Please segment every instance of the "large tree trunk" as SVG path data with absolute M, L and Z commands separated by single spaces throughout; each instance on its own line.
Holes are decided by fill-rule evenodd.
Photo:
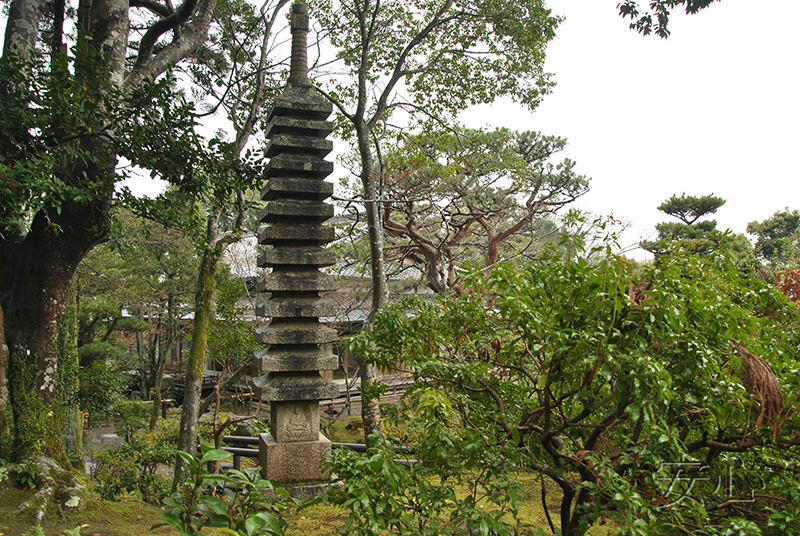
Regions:
M 78 157 L 63 156 L 52 175 L 82 195 L 58 197 L 58 187 L 54 186 L 54 202 L 33 215 L 29 229 L 0 229 L 0 307 L 3 313 L 2 331 L 8 348 L 0 351 L 0 409 L 4 409 L 0 423 L 0 457 L 18 458 L 38 453 L 48 454 L 58 462 L 68 466 L 61 435 L 61 402 L 59 386 L 58 321 L 65 309 L 68 289 L 78 264 L 84 256 L 108 235 L 114 187 L 116 159 L 112 136 L 102 112 L 102 104 L 109 95 L 108 86 L 121 88 L 125 80 L 129 25 L 127 0 L 79 0 L 76 24 L 79 50 L 94 52 L 76 58 L 76 87 L 84 87 L 87 106 L 101 106 L 92 123 L 72 125 L 80 134 L 74 142 Z M 176 14 L 161 19 L 146 31 L 135 67 L 127 76 L 128 86 L 157 76 L 198 48 L 205 39 L 216 0 L 185 3 Z M 40 28 L 47 4 L 44 0 L 12 0 L 8 10 L 3 57 L 8 60 L 13 55 L 24 61 L 32 57 L 40 37 Z M 6 99 L 18 98 L 13 90 L 22 82 L 11 80 L 9 73 L 0 72 L 0 96 Z M 19 136 L 10 132 L 12 143 L 27 141 L 33 129 L 42 125 L 19 125 Z M 173 41 L 155 51 L 153 46 L 160 36 L 175 28 Z M 4 162 L 11 168 L 15 159 L 27 159 L 26 150 L 39 151 L 35 146 L 20 145 L 20 155 Z M 15 206 L 0 206 L 0 212 L 18 216 L 23 208 Z M 60 47 L 61 28 L 53 28 L 52 48 Z M 8 398 L 4 399 L 3 377 L 8 378 Z M 24 110 L 31 103 L 18 101 L 11 103 Z M 54 69 L 52 76 L 57 80 L 66 73 Z M 61 125 L 64 118 L 52 117 L 53 125 Z M 53 24 L 58 24 L 60 17 L 56 8 Z
M 0 453 L 18 459 L 43 452 L 68 466 L 61 436 L 61 399 L 59 388 L 58 322 L 67 305 L 68 292 L 76 267 L 88 250 L 101 240 L 107 227 L 101 211 L 75 204 L 64 204 L 60 214 L 37 214 L 30 230 L 23 241 L 2 257 L 13 264 L 10 280 L 3 281 L 2 293 L 5 335 L 10 353 L 8 361 L 9 393 L 13 422 L 5 423 L 13 429 L 13 452 Z M 60 230 L 56 230 L 53 225 L 60 225 Z
M 24 60 L 29 59 L 39 37 L 39 31 L 38 24 L 47 3 L 45 0 L 13 0 L 9 8 L 5 34 L 4 48 L 3 53 L 5 58 L 9 54 L 13 54 Z
M 13 422 L 4 422 L 13 439 L 13 451 L 0 453 L 17 459 L 40 453 L 48 454 L 59 463 L 69 466 L 61 437 L 62 425 L 61 417 L 62 403 L 59 382 L 58 322 L 66 308 L 69 287 L 78 264 L 88 251 L 105 238 L 109 229 L 115 158 L 110 141 L 97 135 L 88 135 L 78 142 L 79 149 L 86 157 L 69 162 L 54 171 L 65 184 L 76 186 L 93 183 L 92 201 L 63 200 L 57 208 L 44 209 L 35 214 L 28 232 L 9 233 L 0 240 L 0 256 L 3 266 L 0 276 L 0 301 L 4 310 L 4 330 L 9 350 L 8 364 L 10 415 Z M 93 35 L 89 45 L 102 55 L 103 61 L 87 67 L 85 84 L 89 93 L 99 88 L 101 80 L 122 81 L 128 28 L 128 3 L 121 0 L 107 0 L 93 3 L 88 20 L 78 21 Z M 33 49 L 42 11 L 39 0 L 15 0 L 10 10 L 6 30 L 6 44 L 4 55 L 13 53 L 24 59 Z M 102 131 L 101 125 L 89 125 L 96 131 Z M 20 107 L 28 106 L 27 102 L 17 102 Z

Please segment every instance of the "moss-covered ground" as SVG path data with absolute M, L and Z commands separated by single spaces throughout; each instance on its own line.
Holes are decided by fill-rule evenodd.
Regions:
M 48 512 L 42 527 L 45 536 L 59 536 L 80 526 L 80 536 L 124 536 L 173 535 L 176 531 L 166 526 L 151 531 L 149 527 L 162 522 L 159 515 L 164 509 L 144 502 L 131 493 L 117 501 L 91 500 L 83 512 L 64 517 L 54 508 Z M 304 508 L 287 518 L 290 535 L 319 536 L 336 533 L 346 520 L 347 511 L 331 502 Z M 12 487 L 6 482 L 6 486 L 0 488 L 0 536 L 24 536 L 32 531 L 32 519 L 12 513 L 16 507 L 32 496 L 36 490 L 21 491 Z M 522 521 L 535 527 L 542 527 L 546 534 L 550 533 L 541 497 L 541 483 L 538 473 L 523 472 L 518 475 L 519 480 L 528 492 L 520 506 L 520 517 Z M 331 439 L 336 442 L 354 443 L 364 441 L 359 417 L 338 421 L 331 429 Z M 547 508 L 554 523 L 558 524 L 561 494 L 557 486 L 548 481 L 546 489 Z M 615 533 L 614 523 L 596 525 L 589 532 L 589 536 L 606 536 Z M 206 529 L 202 533 L 211 536 L 225 534 L 220 531 Z
M 127 497 L 120 501 L 92 500 L 83 513 L 68 516 L 65 520 L 61 520 L 57 512 L 50 512 L 42 527 L 46 536 L 60 536 L 67 530 L 82 526 L 80 536 L 123 536 L 172 535 L 176 532 L 169 527 L 162 527 L 151 532 L 150 526 L 163 522 L 159 516 L 162 509 L 132 497 Z M 319 504 L 302 510 L 288 518 L 290 535 L 321 536 L 335 533 L 345 520 L 348 512 L 333 504 Z M 32 520 L 12 515 L 13 508 L 27 498 L 33 491 L 22 492 L 18 490 L 13 490 L 0 497 L 0 533 L 4 536 L 23 536 L 32 529 Z M 531 473 L 522 473 L 519 478 L 530 494 L 521 502 L 520 519 L 531 525 L 544 528 L 546 533 L 550 534 L 541 501 L 541 492 L 538 475 Z M 557 525 L 560 496 L 556 487 L 548 486 L 547 507 L 553 520 Z M 611 523 L 594 526 L 589 532 L 589 536 L 606 536 L 614 533 L 616 527 Z M 224 533 L 207 529 L 202 532 L 211 536 L 218 536 Z

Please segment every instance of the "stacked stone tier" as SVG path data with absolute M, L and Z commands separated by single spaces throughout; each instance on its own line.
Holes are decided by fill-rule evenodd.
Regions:
M 261 192 L 262 199 L 266 201 L 271 201 L 279 197 L 286 196 L 290 196 L 295 199 L 315 201 L 320 201 L 329 197 L 333 194 L 333 187 L 332 183 L 311 179 L 288 177 L 273 177 Z
M 302 118 L 274 116 L 266 129 L 265 135 L 271 139 L 275 134 L 301 135 L 312 136 L 322 138 L 330 134 L 333 130 L 333 123 L 325 121 L 306 120 Z
M 336 340 L 337 335 L 335 330 L 319 324 L 318 319 L 308 322 L 298 319 L 294 319 L 290 321 L 276 321 L 270 325 L 260 328 L 256 330 L 256 339 L 263 344 L 270 345 L 292 344 L 305 345 L 325 344 Z M 277 355 L 282 350 L 274 349 L 271 354 Z M 257 352 L 256 359 L 261 359 L 264 354 Z
M 319 293 L 336 290 L 334 277 L 319 271 L 336 263 L 335 253 L 322 247 L 334 240 L 334 229 L 322 224 L 334 216 L 333 205 L 323 202 L 333 194 L 333 185 L 324 180 L 333 170 L 333 164 L 323 159 L 332 151 L 332 142 L 324 138 L 334 129 L 332 123 L 326 120 L 332 111 L 330 105 L 309 87 L 290 87 L 275 103 L 268 115 L 267 135 L 270 141 L 265 154 L 271 159 L 264 172 L 268 181 L 260 195 L 267 203 L 258 218 L 268 226 L 259 234 L 259 244 L 270 247 L 258 257 L 258 265 L 272 270 L 258 283 L 258 291 L 269 295 L 256 306 L 256 315 L 270 318 L 270 322 L 256 332 L 256 339 L 267 347 L 254 355 L 255 363 L 266 375 L 254 379 L 254 387 L 260 399 L 272 402 L 274 411 L 281 411 L 281 404 L 293 401 L 311 401 L 338 397 L 338 387 L 319 375 L 319 370 L 335 370 L 339 359 L 322 346 L 337 341 L 336 331 L 320 323 L 319 318 L 336 316 L 335 302 L 321 297 Z
M 267 375 L 254 378 L 253 385 L 262 400 L 274 402 L 290 402 L 300 400 L 312 400 L 316 401 L 336 398 L 339 394 L 338 386 L 322 377 L 315 371 L 305 373 L 297 372 L 271 372 Z
M 336 289 L 335 279 L 331 275 L 321 273 L 317 271 L 308 271 L 304 272 L 296 271 L 286 271 L 273 269 L 272 273 L 267 275 L 257 283 L 257 291 L 262 293 L 271 292 L 289 292 L 293 291 L 308 292 L 319 292 L 332 291 Z
M 292 37 L 290 70 L 286 90 L 276 100 L 266 119 L 269 143 L 265 153 L 270 160 L 264 173 L 268 182 L 260 194 L 268 204 L 259 217 L 268 226 L 259 235 L 259 243 L 268 248 L 258 259 L 258 265 L 271 270 L 258 285 L 259 291 L 269 296 L 257 306 L 257 314 L 270 318 L 268 325 L 257 330 L 256 339 L 267 347 L 254 355 L 255 365 L 266 374 L 254 378 L 252 386 L 257 397 L 270 403 L 270 434 L 262 434 L 259 443 L 259 458 L 263 478 L 282 483 L 326 482 L 331 479 L 324 462 L 330 457 L 330 442 L 320 434 L 319 400 L 339 397 L 338 386 L 320 375 L 320 371 L 337 369 L 339 359 L 324 346 L 338 339 L 336 331 L 322 324 L 319 317 L 336 315 L 336 304 L 320 296 L 322 292 L 335 290 L 334 278 L 320 270 L 337 262 L 335 255 L 323 247 L 334 239 L 333 229 L 322 224 L 333 216 L 333 206 L 324 202 L 333 194 L 333 186 L 323 180 L 333 171 L 333 164 L 323 159 L 332 151 L 332 142 L 325 139 L 333 130 L 333 124 L 327 120 L 333 107 L 314 90 L 308 77 L 307 58 L 308 8 L 299 0 L 292 5 L 291 24 Z
M 338 357 L 314 347 L 314 348 L 293 349 L 289 350 L 264 350 L 257 352 L 255 358 L 258 365 L 273 372 L 310 371 L 316 371 L 322 368 L 336 368 L 338 365 Z
M 318 139 L 289 134 L 274 134 L 266 149 L 265 156 L 271 158 L 279 154 L 279 151 L 301 151 L 308 155 L 323 158 L 332 151 L 333 147 L 332 141 L 323 139 Z

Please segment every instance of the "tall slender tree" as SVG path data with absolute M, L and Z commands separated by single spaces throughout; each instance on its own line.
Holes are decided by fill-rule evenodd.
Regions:
M 190 67 L 189 72 L 197 86 L 196 92 L 215 108 L 222 107 L 235 135 L 232 143 L 220 144 L 222 165 L 212 158 L 205 173 L 210 177 L 210 187 L 203 202 L 205 211 L 205 232 L 197 241 L 201 261 L 198 275 L 193 331 L 186 372 L 186 388 L 181 415 L 178 449 L 193 453 L 197 447 L 197 426 L 201 404 L 201 389 L 215 288 L 215 275 L 226 248 L 242 239 L 245 234 L 249 206 L 247 193 L 258 188 L 261 175 L 245 172 L 256 168 L 250 165 L 255 154 L 247 149 L 248 144 L 258 132 L 258 122 L 265 106 L 281 85 L 281 74 L 274 68 L 281 63 L 275 52 L 275 28 L 280 22 L 279 16 L 289 0 L 277 0 L 264 3 L 259 12 L 248 3 L 230 2 L 219 13 L 202 61 Z M 176 459 L 175 486 L 184 477 L 182 457 Z M 215 87 L 216 83 L 226 78 L 220 93 Z M 252 35 L 260 35 L 261 39 L 254 47 Z
M 320 78 L 324 93 L 339 112 L 340 133 L 347 139 L 352 139 L 360 157 L 359 175 L 367 219 L 371 262 L 372 300 L 370 317 L 387 304 L 389 296 L 384 261 L 381 206 L 382 200 L 382 169 L 380 161 L 381 143 L 391 125 L 390 118 L 400 110 L 418 119 L 451 120 L 457 112 L 472 104 L 491 102 L 501 96 L 510 96 L 533 109 L 553 84 L 543 69 L 545 46 L 554 36 L 560 18 L 552 15 L 542 0 L 483 0 L 472 2 L 449 0 L 420 1 L 387 0 L 311 0 L 309 4 L 311 15 L 317 18 L 321 33 L 336 48 L 336 58 L 320 58 L 333 75 L 328 82 Z M 367 435 L 379 429 L 377 399 L 367 397 L 361 409 Z M 362 365 L 362 385 L 366 387 L 375 381 L 375 369 Z

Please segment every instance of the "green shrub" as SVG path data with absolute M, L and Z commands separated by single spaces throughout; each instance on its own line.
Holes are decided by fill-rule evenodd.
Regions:
M 37 466 L 31 461 L 27 461 L 22 463 L 16 464 L 11 466 L 9 471 L 12 478 L 19 487 L 23 489 L 29 489 L 33 488 L 38 484 L 39 474 Z
M 175 458 L 175 450 L 168 442 L 144 436 L 133 436 L 131 440 L 119 446 L 102 451 L 94 457 L 95 467 L 91 475 L 96 479 L 95 490 L 104 500 L 115 500 L 122 494 L 128 492 L 138 492 L 144 501 L 153 504 L 160 504 L 170 491 L 171 481 L 157 472 L 159 465 L 171 464 Z
M 621 533 L 633 536 L 679 534 L 698 524 L 697 535 L 755 534 L 754 524 L 765 534 L 800 534 L 800 458 L 796 448 L 800 425 L 798 415 L 800 310 L 757 272 L 737 265 L 734 253 L 720 248 L 699 256 L 689 244 L 678 244 L 650 266 L 640 267 L 612 254 L 610 242 L 583 258 L 569 234 L 556 248 L 531 265 L 497 264 L 489 275 L 475 271 L 462 296 L 445 296 L 438 300 L 402 299 L 376 314 L 370 328 L 351 336 L 348 349 L 381 369 L 401 361 L 415 372 L 415 386 L 406 390 L 405 400 L 417 419 L 408 421 L 406 441 L 418 449 L 432 438 L 436 448 L 453 450 L 453 457 L 471 441 L 483 441 L 476 449 L 489 453 L 501 445 L 514 450 L 517 458 L 561 489 L 561 515 L 550 521 L 550 532 L 580 534 L 603 518 L 616 518 Z M 370 461 L 343 462 L 333 470 L 352 487 L 352 499 L 362 484 L 363 507 L 352 504 L 354 530 L 369 526 L 396 530 L 388 524 L 404 522 L 409 500 L 427 500 L 418 507 L 438 515 L 432 489 L 418 490 L 405 484 L 425 476 L 416 469 L 395 468 L 375 453 Z M 414 497 L 395 497 L 393 486 Z M 493 470 L 494 460 L 486 456 L 481 463 Z
M 0 484 L 9 478 L 10 472 L 10 464 L 4 459 L 0 458 Z
M 78 397 L 81 409 L 89 412 L 90 419 L 95 419 L 100 416 L 110 417 L 114 401 L 120 397 L 128 385 L 128 380 L 116 372 L 110 370 L 105 361 L 96 361 L 78 373 L 79 386 Z
M 158 421 L 157 428 L 150 434 L 155 439 L 169 443 L 173 445 L 177 445 L 178 438 L 180 430 L 180 423 L 179 419 L 167 419 Z
M 257 474 L 249 475 L 239 471 L 231 470 L 224 475 L 209 473 L 206 469 L 207 463 L 230 457 L 230 453 L 201 446 L 201 456 L 192 456 L 182 451 L 177 452 L 185 462 L 191 478 L 180 490 L 163 502 L 173 508 L 171 512 L 161 514 L 166 523 L 152 527 L 168 525 L 176 529 L 180 536 L 193 536 L 199 534 L 206 527 L 219 528 L 228 533 L 237 536 L 261 535 L 266 536 L 284 536 L 287 523 L 282 517 L 291 504 L 285 491 L 280 489 L 275 491 L 279 499 L 267 499 L 263 492 L 273 489 L 271 483 L 259 478 Z M 221 494 L 215 494 L 218 488 L 222 489 Z M 211 495 L 207 490 L 213 490 Z
M 463 534 L 488 534 L 505 535 L 518 534 L 523 526 L 518 516 L 520 486 L 509 476 L 517 463 L 511 449 L 489 447 L 478 440 L 458 438 L 444 427 L 432 426 L 428 437 L 418 445 L 415 455 L 418 459 L 409 463 L 396 460 L 406 456 L 394 438 L 385 438 L 365 456 L 341 448 L 334 452 L 330 468 L 344 483 L 343 491 L 337 491 L 331 499 L 350 511 L 348 519 L 341 530 L 345 534 L 372 535 L 380 533 L 414 535 Z
M 138 401 L 134 401 L 122 398 L 118 398 L 113 401 L 110 411 L 113 421 L 116 433 L 129 442 L 137 431 L 145 429 L 148 425 L 152 405 Z

